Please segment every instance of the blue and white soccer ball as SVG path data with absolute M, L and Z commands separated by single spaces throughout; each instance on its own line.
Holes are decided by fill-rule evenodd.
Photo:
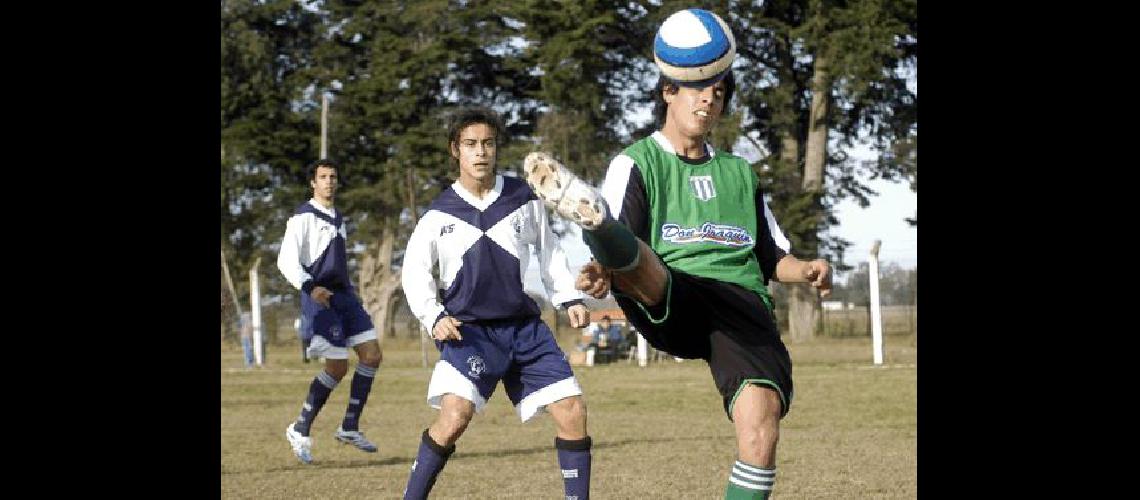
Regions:
M 669 16 L 659 28 L 654 41 L 654 59 L 663 75 L 680 85 L 698 87 L 703 87 L 713 84 L 725 75 L 731 67 L 736 54 L 735 40 L 729 27 L 718 15 L 706 10 L 692 8 L 679 11 Z

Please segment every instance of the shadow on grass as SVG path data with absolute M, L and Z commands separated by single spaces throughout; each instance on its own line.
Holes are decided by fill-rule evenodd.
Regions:
M 222 471 L 222 475 L 232 475 L 313 470 L 358 469 L 405 464 L 410 466 L 415 458 L 411 456 L 369 460 L 314 460 L 314 463 L 307 465 L 299 464 L 262 470 L 232 471 Z M 594 443 L 592 449 L 599 449 L 616 448 L 636 444 L 680 442 L 685 441 L 705 441 L 717 439 L 734 439 L 734 435 L 730 434 L 720 435 L 686 436 L 640 439 L 636 438 Z M 465 453 L 459 450 L 452 456 L 451 461 L 491 457 L 498 457 L 519 456 L 552 453 L 552 446 L 537 447 Z

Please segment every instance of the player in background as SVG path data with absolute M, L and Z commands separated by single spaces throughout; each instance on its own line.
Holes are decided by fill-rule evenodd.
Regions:
M 367 452 L 376 452 L 378 448 L 359 431 L 359 422 L 382 358 L 382 354 L 371 319 L 357 297 L 347 271 L 346 228 L 342 216 L 334 207 L 335 193 L 338 187 L 338 167 L 330 160 L 319 160 L 308 167 L 308 178 L 314 197 L 298 207 L 288 221 L 276 264 L 288 281 L 301 292 L 302 314 L 314 332 L 307 352 L 310 358 L 324 357 L 324 366 L 311 383 L 299 416 L 286 429 L 286 436 L 295 455 L 304 463 L 311 463 L 311 425 L 332 392 L 348 372 L 348 346 L 352 347 L 359 359 L 350 386 L 349 401 L 343 421 L 334 435 L 335 439 Z

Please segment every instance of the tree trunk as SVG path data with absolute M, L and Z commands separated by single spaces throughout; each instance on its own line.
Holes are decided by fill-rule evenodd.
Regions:
M 400 275 L 392 271 L 391 262 L 395 237 L 393 227 L 395 220 L 389 220 L 384 229 L 379 244 L 369 245 L 369 250 L 363 257 L 360 267 L 359 292 L 365 310 L 369 313 L 376 328 L 378 340 L 391 335 L 393 330 L 393 316 L 396 308 L 392 307 L 392 298 L 396 291 L 400 289 Z
M 792 342 L 804 342 L 812 339 L 817 332 L 820 324 L 821 310 L 816 290 L 806 283 L 789 283 L 781 287 L 789 292 L 788 301 L 788 312 L 789 334 Z
M 812 97 L 809 122 L 803 181 L 803 188 L 805 192 L 820 193 L 823 187 L 823 172 L 827 155 L 827 138 L 828 134 L 827 117 L 827 111 L 830 98 L 830 90 L 829 77 L 827 71 L 827 59 L 821 54 L 817 54 L 815 60 L 812 87 Z
M 812 98 L 802 182 L 803 192 L 813 194 L 817 206 L 823 190 L 823 174 L 827 156 L 827 111 L 829 99 L 830 78 L 827 72 L 827 59 L 818 53 L 815 61 L 812 88 Z M 821 303 L 817 292 L 807 284 L 796 284 L 790 287 L 789 304 L 789 328 L 791 337 L 794 342 L 807 340 L 820 333 L 822 312 Z M 815 254 L 819 249 L 805 249 L 808 254 Z

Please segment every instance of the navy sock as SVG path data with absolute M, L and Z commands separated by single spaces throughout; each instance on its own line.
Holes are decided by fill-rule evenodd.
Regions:
M 342 425 L 342 429 L 348 431 L 356 431 L 359 427 L 359 418 L 367 401 L 371 389 L 375 374 L 378 369 L 361 364 L 358 364 L 351 382 L 348 407 Z
M 308 436 L 310 431 L 311 424 L 324 405 L 332 391 L 338 383 L 338 381 L 322 369 L 317 375 L 310 385 L 309 392 L 299 416 L 296 421 L 294 428 L 297 432 L 304 436 Z
M 580 440 L 565 440 L 555 437 L 555 445 L 564 482 L 565 495 L 567 500 L 588 500 L 589 494 L 591 462 L 591 451 L 592 439 L 588 436 Z
M 582 230 L 583 242 L 588 246 L 596 260 L 604 266 L 613 270 L 625 271 L 635 268 L 638 263 L 639 251 L 638 239 L 625 225 L 607 216 L 599 226 L 593 230 Z
M 404 493 L 404 499 L 426 499 L 436 481 L 438 475 L 442 470 L 455 448 L 454 444 L 445 448 L 436 443 L 430 436 L 426 428 L 422 435 L 421 443 Z

